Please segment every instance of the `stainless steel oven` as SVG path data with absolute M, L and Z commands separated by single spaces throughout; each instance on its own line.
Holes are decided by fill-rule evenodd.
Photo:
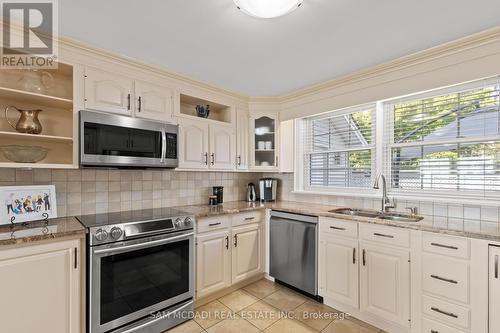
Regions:
M 178 126 L 174 125 L 124 116 L 91 111 L 80 111 L 80 165 L 86 166 L 131 167 L 151 167 L 174 168 L 178 166 L 177 145 Z
M 191 215 L 171 218 L 151 219 L 135 222 L 123 222 L 103 225 L 97 224 L 89 228 L 88 239 L 88 290 L 87 294 L 88 308 L 88 333 L 160 333 L 189 319 L 193 309 L 194 287 L 194 239 Z

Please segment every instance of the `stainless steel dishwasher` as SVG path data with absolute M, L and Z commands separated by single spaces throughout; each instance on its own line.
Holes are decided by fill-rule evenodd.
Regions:
M 270 224 L 270 275 L 279 281 L 294 287 L 307 293 L 313 296 L 317 296 L 318 284 L 318 259 L 317 255 L 318 235 L 318 217 L 277 211 L 273 210 L 271 213 Z

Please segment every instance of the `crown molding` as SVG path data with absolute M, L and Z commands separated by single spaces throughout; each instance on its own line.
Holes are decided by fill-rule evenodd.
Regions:
M 356 71 L 329 81 L 324 82 L 307 87 L 288 94 L 272 97 L 249 97 L 250 103 L 281 103 L 290 102 L 311 95 L 338 88 L 345 85 L 350 84 L 380 76 L 396 71 L 460 53 L 500 41 L 500 25 L 492 28 L 449 42 L 421 51 L 405 56 L 374 66 Z

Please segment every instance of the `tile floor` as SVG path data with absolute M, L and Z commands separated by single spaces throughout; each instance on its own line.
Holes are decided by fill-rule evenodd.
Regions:
M 195 318 L 168 331 L 168 333 L 256 333 L 262 332 L 269 333 L 313 333 L 317 332 L 332 333 L 383 333 L 383 331 L 354 318 L 348 317 L 332 308 L 314 301 L 284 287 L 267 280 L 262 279 L 241 289 L 235 291 L 196 309 Z

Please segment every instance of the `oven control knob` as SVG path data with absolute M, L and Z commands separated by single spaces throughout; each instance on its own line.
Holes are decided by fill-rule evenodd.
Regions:
M 110 232 L 111 237 L 114 239 L 118 239 L 122 236 L 123 232 L 119 227 L 113 227 Z
M 175 221 L 175 226 L 177 227 L 181 227 L 183 224 L 183 220 L 181 218 L 177 218 Z
M 186 217 L 184 221 L 184 225 L 188 227 L 192 225 L 192 219 L 190 217 Z
M 99 241 L 103 241 L 108 237 L 108 233 L 104 230 L 102 229 L 98 229 L 95 234 L 95 238 Z

